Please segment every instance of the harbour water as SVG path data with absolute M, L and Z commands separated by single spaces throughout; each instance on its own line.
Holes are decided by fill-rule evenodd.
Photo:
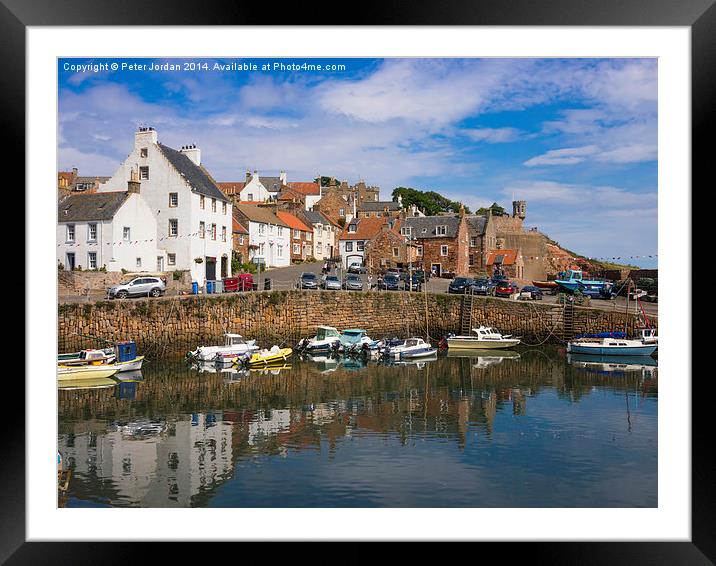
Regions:
M 72 472 L 68 491 L 59 498 L 59 506 L 174 507 L 657 507 L 657 424 L 658 372 L 655 360 L 621 360 L 568 356 L 561 349 L 541 348 L 464 355 L 441 354 L 436 360 L 402 365 L 390 365 L 347 359 L 294 360 L 288 368 L 258 371 L 198 371 L 182 361 L 150 360 L 139 374 L 129 374 L 119 385 L 109 379 L 90 388 L 59 389 L 59 448 Z

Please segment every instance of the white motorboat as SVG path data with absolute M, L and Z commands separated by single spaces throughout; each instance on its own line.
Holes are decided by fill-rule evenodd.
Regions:
M 116 368 L 118 372 L 127 372 L 140 370 L 145 356 L 137 356 L 136 343 L 132 340 L 117 342 L 114 346 L 102 349 L 88 349 L 73 353 L 61 354 L 58 355 L 58 366 L 87 366 L 110 365 Z
M 624 356 L 650 356 L 657 349 L 657 345 L 654 341 L 646 343 L 641 339 L 611 338 L 580 338 L 567 343 L 566 352 L 573 354 L 584 354 L 600 356 L 613 356 L 617 355 Z
M 225 342 L 223 346 L 200 346 L 195 350 L 187 354 L 187 357 L 199 361 L 215 361 L 218 359 L 222 360 L 227 355 L 239 356 L 259 349 L 254 340 L 246 340 L 239 334 L 225 333 Z
M 297 347 L 298 350 L 304 350 L 309 353 L 312 352 L 327 352 L 337 348 L 340 344 L 341 335 L 335 327 L 325 326 L 317 326 L 316 335 L 312 338 L 302 340 Z
M 400 344 L 384 348 L 384 354 L 393 358 L 403 358 L 412 359 L 432 356 L 437 353 L 437 348 L 432 347 L 429 343 L 426 343 L 421 337 L 413 337 L 407 339 Z
M 378 342 L 371 339 L 363 329 L 345 329 L 340 336 L 340 342 L 344 351 L 355 351 L 360 350 L 366 346 L 369 348 L 376 346 Z
M 448 348 L 473 349 L 500 349 L 514 347 L 520 343 L 520 339 L 511 337 L 513 335 L 503 335 L 492 327 L 480 326 L 481 327 L 472 329 L 473 334 L 469 335 L 448 335 L 447 340 Z

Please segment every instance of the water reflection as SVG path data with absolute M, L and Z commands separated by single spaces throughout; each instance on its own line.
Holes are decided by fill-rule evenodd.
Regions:
M 479 356 L 453 353 L 430 360 L 395 365 L 363 360 L 314 356 L 270 369 L 210 372 L 178 363 L 148 363 L 142 377 L 107 388 L 59 390 L 59 447 L 74 470 L 69 505 L 173 506 L 656 506 L 656 365 L 649 372 L 624 369 L 624 364 L 569 358 L 555 349 L 515 352 L 498 351 Z

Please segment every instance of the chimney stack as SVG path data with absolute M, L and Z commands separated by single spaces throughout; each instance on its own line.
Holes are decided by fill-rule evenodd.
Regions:
M 128 186 L 128 190 L 127 188 L 128 193 L 133 193 L 140 194 L 140 181 L 134 180 L 129 180 L 127 184 Z
M 192 145 L 182 146 L 180 152 L 188 157 L 195 165 L 200 166 L 201 164 L 201 150 L 195 146 L 197 144 L 190 144 Z
M 137 132 L 135 132 L 135 148 L 142 148 L 146 147 L 151 144 L 157 144 L 157 131 L 152 127 L 139 127 Z

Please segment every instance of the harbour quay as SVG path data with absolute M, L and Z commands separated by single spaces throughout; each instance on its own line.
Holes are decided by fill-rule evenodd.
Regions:
M 636 315 L 622 311 L 597 309 L 566 304 L 546 304 L 536 301 L 509 301 L 491 297 L 420 293 L 352 292 L 279 290 L 219 295 L 190 295 L 127 301 L 99 301 L 83 303 L 65 303 L 58 305 L 58 351 L 73 351 L 96 346 L 98 340 L 115 341 L 133 337 L 139 350 L 155 357 L 181 355 L 199 343 L 216 343 L 229 331 L 262 341 L 269 340 L 291 345 L 314 332 L 317 325 L 328 325 L 340 328 L 363 328 L 374 338 L 422 335 L 434 341 L 465 326 L 494 326 L 505 332 L 521 337 L 524 345 L 562 344 L 578 334 L 624 330 L 632 335 L 638 323 Z M 656 329 L 659 320 L 654 317 L 649 319 Z

